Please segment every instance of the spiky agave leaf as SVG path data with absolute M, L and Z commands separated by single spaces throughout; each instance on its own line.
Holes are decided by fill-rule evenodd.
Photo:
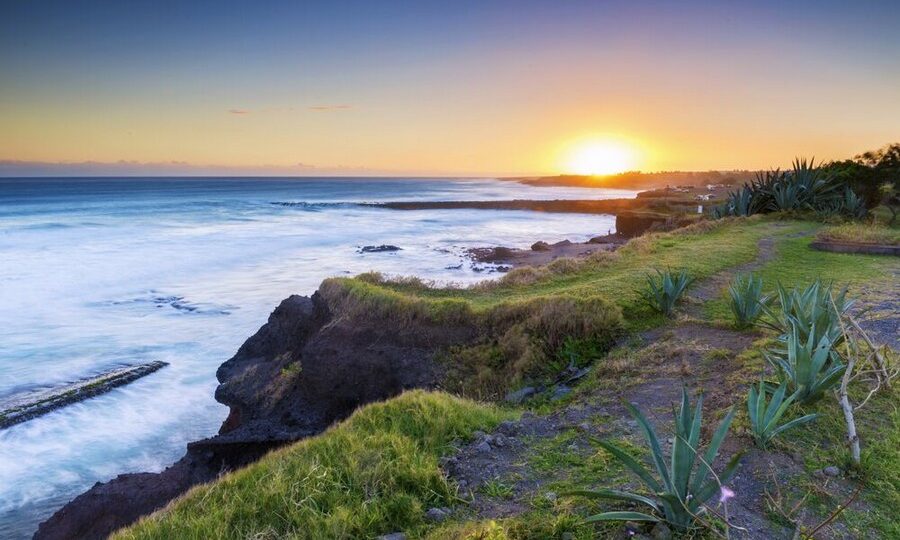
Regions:
M 601 489 L 599 490 L 576 490 L 564 493 L 564 495 L 571 496 L 581 496 L 586 498 L 618 500 L 643 504 L 649 506 L 654 510 L 659 512 L 660 508 L 656 501 L 648 497 L 629 492 L 609 489 Z
M 804 341 L 800 335 L 798 325 L 793 322 L 791 331 L 785 342 L 785 351 L 778 351 L 773 354 L 770 350 L 764 353 L 769 362 L 780 370 L 783 378 L 797 395 L 796 399 L 801 403 L 810 403 L 819 399 L 826 391 L 835 386 L 846 368 L 833 353 L 834 341 L 829 335 L 822 336 L 818 343 L 815 342 L 816 333 L 814 327 Z
M 687 390 L 683 388 L 681 406 L 674 416 L 676 437 L 668 465 L 654 429 L 640 410 L 630 402 L 623 403 L 637 422 L 650 448 L 651 460 L 660 479 L 655 478 L 649 470 L 628 454 L 616 446 L 606 441 L 597 441 L 599 445 L 608 451 L 641 479 L 654 495 L 648 496 L 615 490 L 604 490 L 573 492 L 568 494 L 598 498 L 613 499 L 642 504 L 651 508 L 656 515 L 643 514 L 639 512 L 606 512 L 591 517 L 590 521 L 599 521 L 629 519 L 634 515 L 643 516 L 641 520 L 656 521 L 662 518 L 676 528 L 685 529 L 691 526 L 696 516 L 703 512 L 703 504 L 726 482 L 734 475 L 741 454 L 733 456 L 717 479 L 709 468 L 714 461 L 725 438 L 734 416 L 734 407 L 730 409 L 714 433 L 698 465 L 698 456 L 702 418 L 702 396 L 697 400 L 696 407 L 692 407 Z
M 631 521 L 654 522 L 662 521 L 658 518 L 648 514 L 638 512 L 626 511 L 615 511 L 613 512 L 607 512 L 591 516 L 585 519 L 585 523 L 591 523 L 603 521 Z
M 748 396 L 748 412 L 754 439 L 759 447 L 765 449 L 770 441 L 779 434 L 791 428 L 813 420 L 819 416 L 815 414 L 808 414 L 779 426 L 781 419 L 787 410 L 800 394 L 796 392 L 789 396 L 785 397 L 788 385 L 783 381 L 773 393 L 771 400 L 767 404 L 766 395 L 766 384 L 761 378 L 758 389 L 752 384 Z

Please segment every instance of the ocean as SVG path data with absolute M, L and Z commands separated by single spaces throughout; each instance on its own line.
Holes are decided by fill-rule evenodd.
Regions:
M 323 278 L 375 270 L 391 275 L 414 275 L 444 283 L 466 284 L 498 276 L 482 265 L 473 266 L 463 255 L 466 248 L 501 245 L 525 248 L 535 241 L 583 240 L 614 230 L 614 216 L 511 211 L 461 210 L 398 211 L 355 205 L 360 202 L 528 199 L 597 199 L 635 196 L 635 191 L 533 186 L 492 179 L 158 178 L 0 179 L 0 401 L 12 395 L 79 379 L 115 366 L 161 360 L 170 366 L 111 392 L 0 431 L 0 539 L 30 538 L 40 521 L 93 484 L 126 472 L 159 471 L 182 456 L 187 442 L 215 434 L 228 410 L 213 400 L 216 368 L 262 325 L 279 301 L 291 294 L 311 294 Z M 399 245 L 400 252 L 360 253 L 362 245 Z

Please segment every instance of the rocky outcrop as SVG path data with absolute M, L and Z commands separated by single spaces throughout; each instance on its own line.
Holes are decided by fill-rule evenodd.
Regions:
M 335 421 L 345 417 L 362 404 L 391 397 L 407 389 L 433 387 L 441 378 L 442 370 L 434 358 L 439 348 L 471 340 L 475 330 L 415 320 L 393 325 L 380 316 L 352 315 L 345 311 L 335 311 L 323 295 L 318 292 L 311 297 L 292 296 L 283 301 L 270 316 L 267 323 L 241 346 L 237 353 L 218 369 L 216 399 L 231 409 L 217 436 L 189 444 L 185 457 L 161 473 L 124 474 L 106 483 L 99 483 L 66 505 L 39 527 L 35 539 L 99 539 L 157 509 L 195 485 L 213 480 L 222 472 L 250 464 L 274 448 L 319 432 Z
M 616 230 L 618 234 L 630 238 L 641 235 L 655 225 L 666 222 L 667 217 L 662 215 L 631 212 L 624 212 L 616 215 Z

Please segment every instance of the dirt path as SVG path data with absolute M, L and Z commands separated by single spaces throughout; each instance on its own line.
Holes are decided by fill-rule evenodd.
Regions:
M 729 284 L 737 275 L 750 273 L 760 268 L 775 258 L 777 254 L 777 241 L 784 238 L 795 238 L 812 234 L 804 231 L 799 233 L 785 234 L 777 234 L 763 238 L 758 243 L 758 251 L 756 257 L 750 262 L 723 270 L 703 280 L 690 289 L 689 295 L 695 302 L 686 306 L 684 310 L 690 316 L 696 318 L 703 318 L 703 303 L 716 299 L 723 294 Z M 784 227 L 787 226 L 776 222 L 775 227 Z

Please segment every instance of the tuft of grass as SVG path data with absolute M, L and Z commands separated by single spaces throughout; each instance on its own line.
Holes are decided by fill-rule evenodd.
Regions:
M 544 280 L 551 276 L 551 272 L 545 267 L 522 266 L 511 270 L 496 282 L 490 281 L 483 282 L 483 288 L 494 288 L 495 285 L 508 287 L 529 286 Z
M 510 499 L 514 496 L 515 492 L 512 486 L 510 486 L 504 483 L 499 479 L 495 478 L 487 481 L 480 486 L 479 491 L 487 496 L 504 499 Z
M 579 272 L 583 266 L 581 261 L 571 257 L 560 257 L 547 264 L 547 268 L 551 273 L 560 275 L 573 274 Z
M 866 223 L 853 222 L 821 229 L 816 236 L 820 240 L 825 241 L 848 242 L 866 244 L 895 245 L 900 245 L 900 228 L 893 228 L 874 223 Z
M 451 505 L 456 494 L 439 468 L 438 458 L 448 451 L 451 440 L 469 437 L 474 430 L 491 430 L 505 415 L 496 409 L 445 394 L 411 391 L 391 400 L 361 408 L 345 421 L 318 435 L 273 452 L 246 468 L 225 475 L 215 482 L 194 488 L 159 511 L 114 535 L 118 539 L 216 538 L 225 539 L 266 538 L 365 538 L 400 530 L 416 530 L 424 527 L 423 516 L 427 507 Z

